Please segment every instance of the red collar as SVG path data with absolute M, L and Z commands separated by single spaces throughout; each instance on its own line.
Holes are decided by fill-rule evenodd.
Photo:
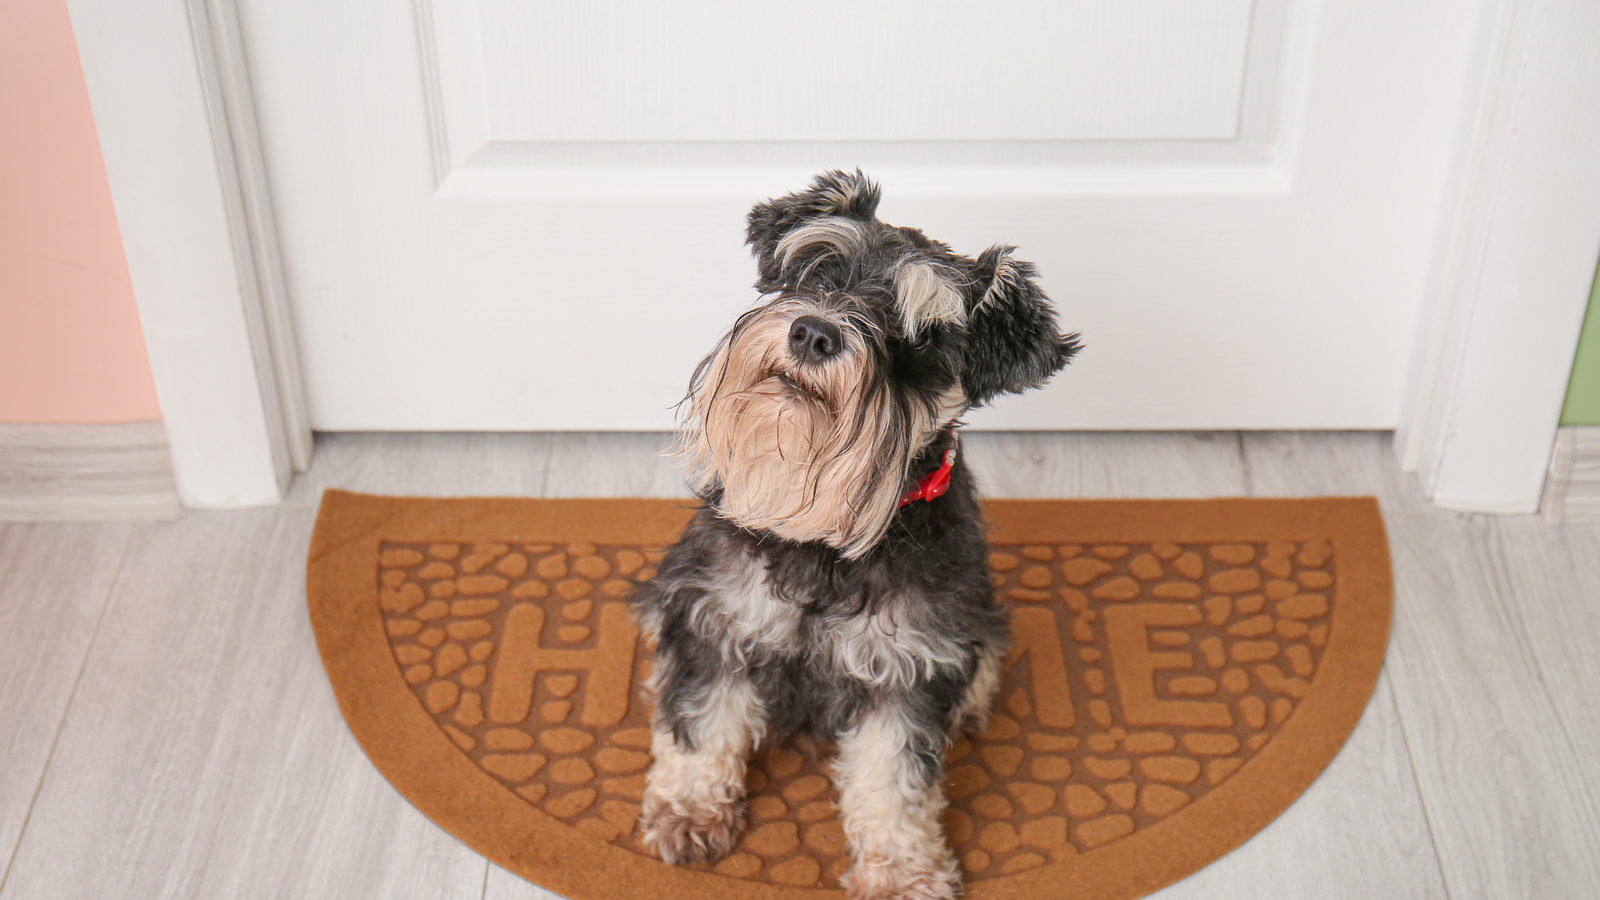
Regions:
M 935 470 L 922 477 L 916 487 L 907 490 L 900 499 L 899 508 L 918 500 L 932 501 L 948 491 L 953 464 L 956 458 L 957 440 L 953 424 L 944 428 L 950 439 L 950 445 L 943 454 L 941 465 Z

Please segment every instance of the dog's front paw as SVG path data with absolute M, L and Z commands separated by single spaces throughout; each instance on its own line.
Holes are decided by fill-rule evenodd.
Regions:
M 841 880 L 849 900 L 953 900 L 961 894 L 961 881 L 953 858 L 945 857 L 911 864 L 867 857 L 858 859 Z
M 653 792 L 647 792 L 643 802 L 640 820 L 641 842 L 668 863 L 714 862 L 726 856 L 732 849 L 744 826 L 744 811 L 742 802 L 692 804 L 670 801 Z

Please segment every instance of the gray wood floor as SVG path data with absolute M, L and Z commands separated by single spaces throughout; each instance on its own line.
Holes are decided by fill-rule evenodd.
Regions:
M 198 513 L 155 524 L 0 525 L 0 898 L 478 898 L 548 900 L 554 896 L 490 865 L 417 814 L 370 766 L 346 730 L 325 681 L 304 611 L 303 558 L 323 488 L 415 495 L 674 496 L 684 493 L 663 435 L 433 435 L 320 435 L 313 470 L 299 479 L 287 504 L 269 510 Z M 1397 574 L 1396 618 L 1385 674 L 1360 725 L 1337 760 L 1291 809 L 1241 849 L 1155 896 L 1168 900 L 1196 898 L 1592 898 L 1600 892 L 1600 652 L 1600 527 L 1545 528 L 1536 517 L 1473 517 L 1435 511 L 1395 466 L 1387 434 L 972 434 L 964 443 L 989 495 L 1026 497 L 1376 494 L 1385 512 Z

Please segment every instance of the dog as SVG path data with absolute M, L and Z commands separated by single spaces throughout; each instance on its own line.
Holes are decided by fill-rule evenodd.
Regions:
M 701 507 L 632 602 L 641 629 L 656 648 L 646 692 L 653 701 L 653 757 L 640 817 L 641 841 L 669 863 L 712 862 L 729 853 L 743 828 L 746 757 L 765 741 L 804 734 L 837 745 L 832 774 L 852 864 L 841 880 L 851 900 L 952 898 L 960 892 L 959 869 L 943 837 L 942 754 L 957 728 L 983 729 L 1008 645 L 1008 620 L 990 585 L 984 525 L 970 473 L 956 447 L 960 415 L 997 397 L 1042 386 L 1078 349 L 1077 335 L 1062 335 L 1032 266 L 999 245 L 969 259 L 916 229 L 890 226 L 875 218 L 880 189 L 858 171 L 820 174 L 806 190 L 756 205 L 747 216 L 747 241 L 756 260 L 762 303 L 742 315 L 695 371 L 683 405 L 679 448 L 687 457 Z

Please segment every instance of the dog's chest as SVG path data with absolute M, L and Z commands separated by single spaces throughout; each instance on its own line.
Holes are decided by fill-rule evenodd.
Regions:
M 922 627 L 907 606 L 894 597 L 874 598 L 876 613 L 809 612 L 799 603 L 784 599 L 773 587 L 765 565 L 748 557 L 729 568 L 715 596 L 728 632 L 723 638 L 737 645 L 741 657 L 759 666 L 764 661 L 792 666 L 797 660 L 823 670 L 829 677 L 852 680 L 870 686 L 908 687 L 919 680 L 930 678 L 943 666 L 962 666 L 962 642 Z M 785 594 L 798 600 L 805 599 L 804 585 L 788 585 Z
M 747 652 L 790 653 L 800 649 L 803 613 L 799 606 L 781 600 L 771 588 L 765 566 L 754 557 L 739 555 L 728 561 L 711 594 L 711 598 L 719 613 L 720 624 L 727 629 L 724 638 Z

